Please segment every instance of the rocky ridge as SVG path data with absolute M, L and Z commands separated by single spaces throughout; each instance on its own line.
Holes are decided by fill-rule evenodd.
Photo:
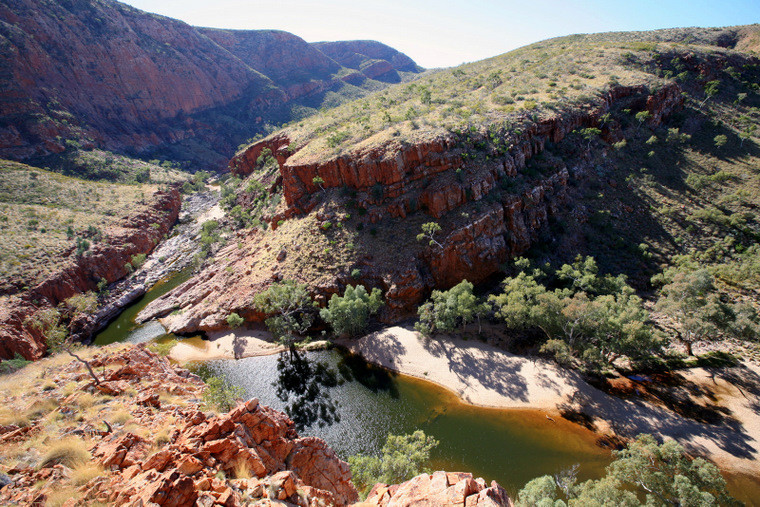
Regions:
M 94 289 L 102 278 L 111 283 L 129 274 L 126 266 L 134 255 L 151 252 L 176 221 L 180 210 L 181 198 L 176 187 L 165 191 L 156 192 L 147 205 L 139 208 L 132 214 L 124 218 L 121 226 L 106 229 L 103 242 L 94 244 L 85 255 L 76 256 L 71 252 L 60 270 L 54 273 L 33 288 L 8 298 L 0 308 L 0 358 L 11 359 L 17 354 L 27 359 L 38 359 L 44 355 L 47 349 L 44 338 L 39 331 L 28 323 L 27 319 L 43 309 L 54 307 L 74 295 Z
M 353 504 L 359 500 L 347 465 L 319 438 L 298 436 L 291 421 L 282 413 L 263 406 L 254 399 L 239 404 L 233 410 L 218 415 L 203 411 L 199 400 L 206 386 L 197 376 L 140 346 L 102 348 L 89 362 L 100 377 L 97 384 L 78 361 L 52 365 L 50 359 L 32 365 L 34 372 L 13 374 L 27 380 L 36 374 L 49 375 L 53 383 L 33 401 L 6 391 L 5 405 L 56 406 L 48 416 L 32 420 L 25 426 L 13 425 L 0 426 L 0 454 L 20 447 L 29 450 L 0 466 L 6 481 L 0 488 L 0 504 L 41 504 L 65 493 L 69 507 L 97 502 L 124 505 L 228 505 L 273 505 L 328 506 Z M 409 505 L 419 502 L 442 505 L 441 499 L 468 505 L 511 505 L 503 489 L 494 483 L 488 488 L 482 479 L 473 479 L 470 474 L 437 472 L 431 476 L 423 475 L 401 485 L 376 485 L 366 505 Z M 65 434 L 85 446 L 97 473 L 74 488 L 71 482 L 85 464 L 39 460 L 35 442 L 50 441 Z M 84 402 L 94 396 L 101 409 L 95 413 L 87 412 Z M 111 419 L 112 404 L 129 418 Z M 51 417 L 60 424 L 48 424 Z M 60 435 L 47 433 L 56 428 Z
M 300 241 L 327 223 L 337 222 L 347 215 L 340 210 L 341 194 L 352 193 L 354 206 L 364 215 L 359 224 L 368 228 L 386 223 L 395 244 L 384 250 L 376 239 L 354 244 L 353 263 L 344 273 L 320 274 L 319 280 L 307 279 L 296 263 L 312 261 L 298 256 L 292 244 L 278 245 L 276 238 L 257 231 L 238 231 L 238 248 L 226 247 L 200 275 L 149 305 L 140 316 L 144 320 L 161 316 L 171 332 L 213 331 L 226 327 L 226 316 L 234 311 L 252 322 L 263 318 L 249 305 L 255 295 L 275 280 L 292 277 L 308 284 L 323 301 L 331 294 L 341 292 L 347 283 L 360 283 L 381 288 L 386 296 L 381 318 L 389 323 L 409 315 L 433 288 L 448 288 L 464 279 L 477 284 L 497 272 L 506 259 L 522 254 L 535 243 L 551 218 L 561 218 L 573 205 L 568 196 L 569 180 L 587 177 L 584 157 L 557 165 L 550 173 L 527 180 L 527 186 L 515 192 L 508 186 L 524 173 L 528 161 L 542 153 L 547 143 L 558 143 L 575 129 L 599 125 L 606 140 L 617 141 L 621 133 L 601 123 L 600 118 L 614 106 L 649 111 L 653 127 L 682 105 L 683 98 L 678 84 L 667 85 L 650 94 L 645 86 L 615 87 L 590 106 L 535 121 L 526 117 L 519 131 L 503 132 L 506 153 L 489 147 L 489 161 L 465 159 L 468 149 L 454 132 L 412 145 L 392 142 L 370 149 L 353 151 L 322 161 L 301 158 L 291 150 L 288 133 L 279 133 L 249 147 L 230 162 L 231 169 L 243 178 L 253 174 L 256 161 L 265 148 L 271 150 L 280 166 L 285 207 L 270 219 L 273 230 L 290 221 L 303 221 L 296 236 Z M 426 216 L 437 220 L 442 229 L 434 245 L 415 244 L 414 238 Z M 353 268 L 361 269 L 361 280 L 352 280 L 347 274 Z M 481 131 L 473 136 L 482 140 L 488 133 Z M 301 217 L 314 217 L 316 224 Z
M 386 82 L 396 83 L 402 81 L 399 72 L 409 72 L 416 73 L 422 69 L 408 56 L 380 42 L 368 40 L 355 40 L 353 41 L 318 42 L 311 45 L 343 66 L 360 71 L 368 78 Z

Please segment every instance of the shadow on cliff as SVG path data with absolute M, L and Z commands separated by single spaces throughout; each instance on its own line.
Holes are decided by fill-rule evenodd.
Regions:
M 595 142 L 590 158 L 584 162 L 583 151 L 572 144 L 572 136 L 548 149 L 564 159 L 568 166 L 577 167 L 570 182 L 572 198 L 576 203 L 572 212 L 555 218 L 528 256 L 566 262 L 578 254 L 595 256 L 602 272 L 626 274 L 633 285 L 640 289 L 648 289 L 650 276 L 659 271 L 658 261 L 684 251 L 684 247 L 704 241 L 713 241 L 717 224 L 694 227 L 694 212 L 716 206 L 729 216 L 731 210 L 724 209 L 686 178 L 693 174 L 696 180 L 712 181 L 710 177 L 721 169 L 728 168 L 748 157 L 760 157 L 760 149 L 751 141 L 745 141 L 742 147 L 736 134 L 721 124 L 716 125 L 704 111 L 688 106 L 665 124 L 654 128 L 637 127 L 622 115 L 615 116 L 621 122 L 630 126 L 624 132 L 628 144 L 621 149 Z M 714 140 L 717 135 L 724 135 L 729 139 L 725 145 L 719 147 Z

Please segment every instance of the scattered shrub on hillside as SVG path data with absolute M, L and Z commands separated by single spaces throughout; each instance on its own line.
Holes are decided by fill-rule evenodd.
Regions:
M 136 254 L 132 256 L 131 260 L 131 264 L 134 269 L 137 270 L 145 263 L 146 257 L 147 257 L 145 253 L 139 253 L 141 254 Z
M 421 227 L 422 232 L 416 236 L 417 241 L 422 241 L 427 239 L 429 246 L 437 245 L 438 247 L 442 248 L 442 246 L 435 238 L 435 234 L 441 231 L 441 227 L 438 223 L 434 222 L 423 223 Z
M 5 374 L 14 372 L 26 366 L 32 362 L 27 360 L 26 360 L 21 356 L 17 353 L 16 353 L 13 359 L 0 360 L 0 374 Z

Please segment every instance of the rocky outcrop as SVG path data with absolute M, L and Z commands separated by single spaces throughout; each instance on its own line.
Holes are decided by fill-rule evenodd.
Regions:
M 510 148 L 504 154 L 493 149 L 488 154 L 493 160 L 484 171 L 465 160 L 466 148 L 456 134 L 450 133 L 411 144 L 394 141 L 364 149 L 353 150 L 337 157 L 326 159 L 292 156 L 297 151 L 287 151 L 290 141 L 286 133 L 281 133 L 254 144 L 236 156 L 230 163 L 231 169 L 241 175 L 249 174 L 253 167 L 252 163 L 264 147 L 272 149 L 281 165 L 283 191 L 287 204 L 299 213 L 308 212 L 314 207 L 323 188 L 348 188 L 361 192 L 360 205 L 385 205 L 385 214 L 402 217 L 416 209 L 417 204 L 424 205 L 429 214 L 437 218 L 469 201 L 477 201 L 494 189 L 501 180 L 515 177 L 525 166 L 527 160 L 543 151 L 547 142 L 558 143 L 575 129 L 598 125 L 600 116 L 608 111 L 614 103 L 626 99 L 653 114 L 652 125 L 658 125 L 664 117 L 684 102 L 677 84 L 661 87 L 650 96 L 646 86 L 616 87 L 606 93 L 598 103 L 537 121 L 525 117 L 510 131 L 502 132 L 502 143 Z M 382 187 L 382 199 L 375 203 L 370 193 L 376 184 Z M 452 176 L 457 169 L 465 172 L 466 182 Z M 312 182 L 317 176 L 322 179 L 321 188 Z M 486 132 L 475 134 L 486 140 Z M 449 178 L 439 178 L 445 172 Z
M 106 409 L 112 404 L 130 415 L 129 427 L 115 423 L 104 428 L 99 414 L 92 421 L 83 415 L 73 426 L 61 430 L 91 443 L 89 449 L 93 463 L 102 466 L 104 471 L 77 490 L 67 505 L 88 505 L 95 503 L 114 505 L 160 505 L 164 506 L 256 504 L 260 505 L 335 506 L 347 505 L 359 500 L 348 467 L 320 438 L 298 436 L 291 420 L 282 413 L 261 405 L 254 398 L 219 416 L 202 412 L 199 400 L 206 387 L 200 378 L 139 346 L 119 351 L 107 351 L 92 358 L 91 365 L 101 378 L 96 385 L 78 362 L 55 368 L 52 377 L 58 381 L 47 397 L 65 396 L 56 402 L 62 413 L 69 414 L 84 392 L 101 393 L 101 405 Z M 4 505 L 42 504 L 71 477 L 71 471 L 66 465 L 53 462 L 40 466 L 19 466 L 6 471 L 12 482 L 0 490 L 0 503 Z M 13 427 L 0 427 L 0 445 L 16 445 L 41 431 L 41 427 L 33 424 L 31 431 L 23 434 Z M 74 394 L 59 392 L 58 386 L 75 384 Z M 62 437 L 50 433 L 51 440 Z
M 46 353 L 46 343 L 39 330 L 28 323 L 27 319 L 45 308 L 51 308 L 76 294 L 95 289 L 102 278 L 111 283 L 129 274 L 126 266 L 136 254 L 149 253 L 170 229 L 177 219 L 181 203 L 180 193 L 174 188 L 167 191 L 155 193 L 150 203 L 142 207 L 123 219 L 120 226 L 105 230 L 105 240 L 96 244 L 82 256 L 75 256 L 73 252 L 69 252 L 69 259 L 62 262 L 62 268 L 45 279 L 35 287 L 7 299 L 7 303 L 0 306 L 0 358 L 10 359 L 19 354 L 27 359 L 37 359 Z
M 458 506 L 473 507 L 477 506 L 500 507 L 512 507 L 513 503 L 503 488 L 493 480 L 489 486 L 482 478 L 474 478 L 472 474 L 464 473 L 437 471 L 432 474 L 422 474 L 406 482 L 394 485 L 376 484 L 372 489 L 362 506 L 392 507 L 425 506 Z
M 185 424 L 176 429 L 171 443 L 153 453 L 144 439 L 130 433 L 112 435 L 99 442 L 92 450 L 93 457 L 106 468 L 118 472 L 107 481 L 93 486 L 86 493 L 87 498 L 124 504 L 139 498 L 146 503 L 152 502 L 161 505 L 189 505 L 208 496 L 212 503 L 239 505 L 243 497 L 287 501 L 296 505 L 311 505 L 313 500 L 321 499 L 330 505 L 346 505 L 359 499 L 351 480 L 350 470 L 321 439 L 313 437 L 299 438 L 292 422 L 282 413 L 260 405 L 255 398 L 225 414 L 210 418 L 198 410 L 183 413 Z M 219 471 L 232 480 L 219 479 Z

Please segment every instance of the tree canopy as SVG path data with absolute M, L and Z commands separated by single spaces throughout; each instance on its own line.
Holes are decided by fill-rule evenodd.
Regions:
M 281 282 L 273 283 L 268 289 L 256 295 L 254 299 L 254 307 L 268 315 L 265 324 L 276 340 L 292 349 L 299 343 L 306 341 L 303 337 L 304 333 L 311 327 L 315 314 L 313 302 L 306 286 L 291 280 L 285 280 Z
M 739 505 L 728 493 L 725 481 L 716 466 L 701 458 L 691 459 L 680 444 L 672 440 L 659 444 L 651 435 L 642 435 L 621 451 L 614 451 L 615 460 L 609 465 L 603 478 L 577 484 L 574 469 L 568 474 L 547 475 L 532 480 L 519 492 L 517 505 L 544 507 L 603 505 L 628 506 L 670 506 L 697 507 L 719 505 Z
M 415 327 L 423 336 L 429 336 L 437 332 L 446 333 L 455 331 L 461 326 L 464 331 L 468 323 L 473 321 L 485 313 L 486 308 L 473 293 L 473 284 L 464 280 L 447 291 L 434 290 L 429 300 L 418 308 L 420 320 Z
M 356 336 L 367 327 L 370 316 L 378 311 L 383 303 L 380 289 L 374 288 L 369 294 L 363 285 L 357 286 L 347 286 L 343 296 L 333 295 L 329 301 L 328 306 L 320 311 L 320 317 L 332 327 L 336 335 Z
M 379 456 L 370 456 L 359 454 L 349 457 L 349 462 L 354 482 L 360 491 L 367 492 L 375 483 L 396 484 L 408 480 L 425 471 L 431 450 L 439 444 L 432 436 L 426 436 L 423 431 L 418 430 L 411 434 L 405 435 L 388 435 Z

